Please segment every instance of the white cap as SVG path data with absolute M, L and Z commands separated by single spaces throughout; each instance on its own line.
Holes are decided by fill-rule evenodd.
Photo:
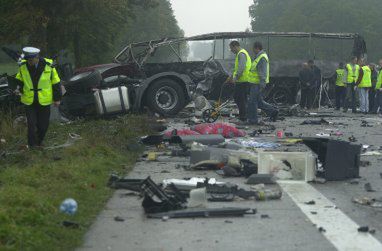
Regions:
M 23 50 L 24 57 L 25 59 L 30 58 L 36 57 L 40 52 L 40 49 L 33 47 L 24 47 Z

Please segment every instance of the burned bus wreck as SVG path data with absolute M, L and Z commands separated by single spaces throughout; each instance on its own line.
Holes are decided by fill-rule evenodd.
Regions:
M 146 107 L 155 112 L 165 116 L 175 115 L 187 105 L 196 94 L 203 95 L 210 100 L 215 100 L 219 98 L 222 85 L 231 73 L 234 65 L 234 56 L 229 50 L 229 41 L 238 40 L 251 54 L 254 40 L 262 41 L 269 55 L 271 63 L 270 72 L 271 76 L 265 98 L 271 103 L 286 104 L 294 104 L 296 95 L 300 88 L 298 75 L 302 62 L 311 59 L 315 59 L 315 63 L 322 71 L 322 82 L 327 84 L 326 88 L 330 89 L 329 81 L 340 61 L 347 60 L 352 54 L 363 58 L 366 54 L 366 45 L 362 37 L 357 34 L 331 33 L 273 32 L 230 32 L 228 33 L 215 33 L 184 38 L 169 38 L 130 44 L 118 53 L 111 64 L 98 65 L 76 69 L 72 75 L 71 71 L 59 66 L 64 83 L 65 91 L 60 111 L 69 116 L 83 116 L 94 115 L 98 113 L 119 113 L 127 110 L 140 111 Z M 95 92 L 101 92 L 119 87 L 127 87 L 124 89 L 116 92 L 110 97 L 105 97 L 106 101 L 101 99 L 102 107 L 97 110 Z M 223 98 L 229 98 L 233 91 L 233 87 L 228 86 L 223 89 Z M 341 51 L 342 58 L 329 58 L 333 51 Z M 108 105 L 115 107 L 108 111 Z M 122 107 L 120 100 L 124 103 Z

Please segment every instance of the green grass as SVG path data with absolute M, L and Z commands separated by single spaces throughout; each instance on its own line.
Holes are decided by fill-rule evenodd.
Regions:
M 18 70 L 18 66 L 16 62 L 11 62 L 13 63 L 4 63 L 0 64 L 0 74 L 7 73 L 8 75 L 12 75 L 16 74 Z
M 81 245 L 84 234 L 111 195 L 113 191 L 105 186 L 111 172 L 127 173 L 140 155 L 139 151 L 132 152 L 128 150 L 128 144 L 135 142 L 137 137 L 148 133 L 146 119 L 138 116 L 127 116 L 112 120 L 79 121 L 69 125 L 51 124 L 45 144 L 46 146 L 65 143 L 69 132 L 80 134 L 82 138 L 71 147 L 50 151 L 33 150 L 20 154 L 10 155 L 5 158 L 0 158 L 0 250 L 71 250 Z M 0 151 L 16 151 L 19 145 L 25 143 L 25 126 L 19 126 L 13 127 L 11 115 L 0 115 L 0 137 L 5 139 L 6 143 L 0 144 Z M 72 217 L 59 212 L 59 205 L 66 198 L 74 198 L 78 203 L 79 207 L 77 213 Z M 63 220 L 75 221 L 82 226 L 78 229 L 67 228 L 60 225 Z

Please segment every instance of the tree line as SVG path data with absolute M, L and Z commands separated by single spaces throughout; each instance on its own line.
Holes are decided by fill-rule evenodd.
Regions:
M 0 45 L 18 45 L 18 47 L 29 45 L 41 48 L 44 55 L 54 56 L 61 52 L 69 54 L 74 60 L 77 67 L 92 64 L 111 62 L 113 55 L 128 43 L 159 38 L 169 36 L 174 37 L 183 35 L 183 31 L 179 27 L 173 13 L 170 2 L 166 0 L 50 0 L 0 0 Z
M 382 28 L 382 15 L 379 13 L 382 8 L 382 1 L 378 0 L 365 0 L 361 1 L 355 0 L 291 0 L 254 0 L 253 4 L 250 8 L 249 12 L 252 19 L 251 26 L 254 31 L 289 31 L 312 32 L 354 33 L 358 33 L 365 38 L 368 48 L 368 56 L 371 61 L 377 61 L 382 55 L 380 48 L 380 43 Z M 352 45 L 342 41 L 330 41 L 328 42 L 318 42 L 314 45 L 314 49 L 319 57 L 326 57 L 336 58 L 339 60 L 348 60 Z M 273 43 L 279 47 L 284 45 L 284 49 L 279 49 L 282 56 L 288 54 L 288 56 L 292 56 L 296 54 L 307 57 L 312 56 L 302 53 L 308 49 L 307 46 L 308 41 L 292 41 L 284 40 Z M 290 52 L 282 51 L 290 47 Z

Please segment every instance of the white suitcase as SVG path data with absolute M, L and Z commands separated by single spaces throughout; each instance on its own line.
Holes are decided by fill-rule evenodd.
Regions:
M 128 111 L 130 107 L 129 101 L 128 88 L 124 86 L 103 90 L 97 90 L 94 94 L 97 112 L 99 115 L 114 114 Z

